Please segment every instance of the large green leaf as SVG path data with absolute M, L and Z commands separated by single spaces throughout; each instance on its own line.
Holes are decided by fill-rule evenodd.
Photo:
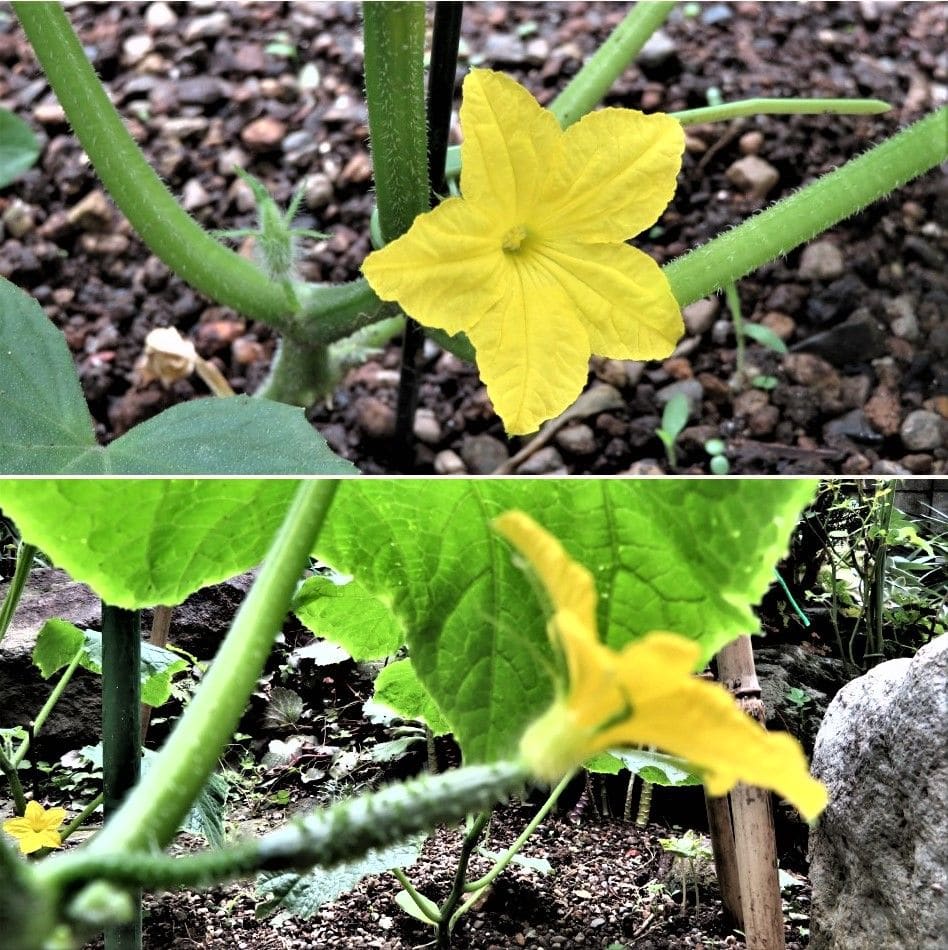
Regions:
M 552 697 L 551 658 L 541 607 L 528 579 L 516 566 L 510 548 L 489 529 L 490 519 L 506 509 L 521 508 L 561 539 L 570 554 L 592 571 L 600 594 L 598 617 L 603 639 L 616 648 L 652 630 L 673 630 L 700 643 L 702 666 L 724 643 L 758 628 L 752 607 L 764 594 L 802 508 L 813 495 L 816 481 L 732 480 L 711 481 L 388 481 L 345 482 L 336 498 L 333 514 L 315 553 L 337 570 L 351 575 L 397 617 L 406 633 L 414 670 L 459 739 L 468 761 L 488 761 L 509 755 L 524 727 Z
M 356 661 L 380 659 L 395 653 L 404 641 L 404 633 L 398 620 L 381 600 L 364 589 L 357 581 L 336 575 L 332 577 L 317 575 L 307 579 L 298 590 L 292 605 L 292 610 L 301 622 L 318 636 L 325 637 L 342 646 Z
M 203 398 L 175 406 L 137 426 L 107 446 L 98 445 L 65 338 L 46 317 L 36 301 L 0 277 L 0 473 L 32 475 L 69 474 L 94 475 L 101 474 L 205 475 L 222 474 L 356 474 L 355 466 L 332 453 L 325 441 L 309 424 L 300 408 L 243 396 L 225 399 Z
M 6 109 L 0 108 L 0 188 L 4 188 L 25 171 L 34 165 L 40 153 L 39 142 L 27 123 Z
M 403 659 L 391 663 L 381 670 L 376 680 L 373 699 L 395 711 L 401 717 L 424 722 L 435 736 L 450 733 L 451 727 L 445 720 L 431 694 L 420 682 L 410 660 Z
M 108 604 L 131 609 L 162 604 L 178 604 L 200 587 L 222 581 L 252 567 L 261 560 L 288 507 L 297 483 L 290 480 L 102 480 L 0 480 L 0 509 L 14 521 L 24 539 L 38 546 L 51 560 L 77 580 L 86 583 Z

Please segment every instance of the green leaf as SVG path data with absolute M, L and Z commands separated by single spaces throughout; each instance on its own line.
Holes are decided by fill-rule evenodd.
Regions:
M 260 562 L 288 507 L 298 483 L 284 480 L 43 480 L 0 480 L 0 508 L 17 526 L 23 538 L 37 545 L 51 560 L 78 581 L 88 584 L 105 602 L 129 609 L 181 602 L 197 589 L 227 579 Z
M 357 474 L 355 466 L 334 454 L 298 408 L 245 396 L 197 399 L 171 408 L 137 426 L 108 446 L 99 446 L 64 336 L 46 317 L 36 301 L 0 277 L 0 473 L 32 475 L 55 474 L 145 474 L 154 475 L 267 474 Z
M 434 927 L 440 914 L 438 906 L 424 895 L 419 893 L 418 898 L 425 908 L 424 912 L 419 906 L 415 899 L 405 890 L 400 890 L 395 897 L 396 904 L 406 913 L 425 924 Z
M 188 661 L 173 652 L 143 641 L 141 648 L 141 703 L 157 708 L 167 702 L 171 694 L 171 678 L 188 667 Z M 98 674 L 102 672 L 102 636 L 100 632 L 87 630 L 84 635 L 85 654 L 79 665 Z
M 662 429 L 670 438 L 672 442 L 686 426 L 690 412 L 690 407 L 687 397 L 680 392 L 673 395 L 665 405 L 662 416 Z
M 677 758 L 660 753 L 643 750 L 615 750 L 611 753 L 632 773 L 639 776 L 645 781 L 655 785 L 676 787 L 698 785 L 702 784 L 702 778 L 689 768 L 688 764 Z
M 600 753 L 588 760 L 583 765 L 584 769 L 589 772 L 603 774 L 616 775 L 620 773 L 625 766 L 621 761 L 610 753 Z
M 315 634 L 339 644 L 356 660 L 380 659 L 395 653 L 404 642 L 404 633 L 397 617 L 392 613 L 391 608 L 353 579 L 340 575 L 331 577 L 317 575 L 307 579 L 300 587 L 294 599 L 292 610 L 301 622 Z
M 515 864 L 545 876 L 552 873 L 553 868 L 550 862 L 544 858 L 533 858 L 519 854 L 514 854 L 511 859 L 511 863 Z M 505 852 L 495 851 L 482 847 L 478 849 L 480 853 L 492 861 L 496 862 L 505 856 Z
M 288 728 L 297 724 L 303 714 L 304 706 L 302 698 L 296 691 L 282 687 L 273 687 L 270 692 L 269 701 L 263 715 L 264 725 L 271 728 Z
M 36 163 L 40 153 L 40 147 L 37 139 L 27 123 L 6 109 L 0 108 L 0 188 L 4 188 Z
M 102 673 L 102 640 L 101 633 L 89 630 L 84 631 L 67 621 L 55 619 L 46 622 L 39 632 L 33 652 L 33 661 L 45 679 L 70 664 L 78 651 L 84 650 L 78 665 L 98 675 Z M 153 707 L 161 706 L 169 699 L 171 691 L 171 678 L 177 673 L 187 668 L 189 662 L 169 650 L 143 642 L 140 669 L 142 702 Z
M 52 619 L 47 621 L 39 631 L 32 655 L 33 663 L 39 670 L 43 678 L 47 679 L 59 670 L 69 665 L 79 650 L 83 648 L 85 641 L 85 633 L 72 623 L 58 619 Z
M 707 481 L 561 480 L 413 481 L 409 492 L 400 481 L 350 480 L 342 484 L 315 554 L 335 569 L 354 576 L 362 588 L 390 608 L 406 633 L 412 667 L 459 741 L 467 762 L 496 760 L 511 755 L 524 728 L 552 700 L 552 658 L 541 605 L 508 546 L 489 528 L 491 518 L 512 507 L 522 509 L 562 540 L 571 556 L 591 569 L 599 592 L 598 621 L 602 637 L 615 649 L 653 630 L 673 630 L 701 644 L 701 666 L 725 643 L 758 627 L 752 608 L 769 588 L 774 566 L 783 555 L 800 512 L 815 492 L 816 480 L 755 480 Z
M 426 723 L 434 735 L 448 734 L 452 731 L 429 691 L 420 682 L 410 660 L 404 659 L 392 663 L 382 669 L 375 682 L 374 701 L 393 709 L 398 715 L 406 719 L 419 720 Z
M 372 849 L 360 859 L 342 864 L 330 869 L 317 868 L 305 874 L 293 872 L 269 872 L 257 875 L 256 894 L 263 899 L 257 910 L 258 916 L 264 916 L 281 907 L 304 919 L 310 919 L 321 906 L 334 900 L 354 887 L 366 876 L 382 873 L 396 867 L 409 867 L 418 860 L 426 835 L 417 835 L 399 844 L 382 850 Z
M 784 341 L 771 329 L 764 325 L 747 322 L 743 324 L 743 330 L 746 336 L 769 349 L 782 354 L 786 354 L 788 349 Z
M 219 848 L 225 844 L 224 821 L 226 800 L 229 790 L 229 782 L 219 773 L 212 773 L 187 814 L 179 830 L 203 837 L 212 847 Z M 94 769 L 101 771 L 103 766 L 103 750 L 101 742 L 93 746 L 86 746 L 79 749 L 79 754 L 89 762 Z M 142 749 L 141 782 L 146 781 L 148 773 L 158 755 L 158 750 Z

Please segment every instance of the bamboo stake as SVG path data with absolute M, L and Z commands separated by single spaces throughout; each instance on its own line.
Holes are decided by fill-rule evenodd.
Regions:
M 705 799 L 716 874 L 726 917 L 733 926 L 740 930 L 744 929 L 741 895 L 733 828 L 728 797 L 710 797 L 706 795 Z
M 731 808 L 745 938 L 748 950 L 785 950 L 784 926 L 779 885 L 775 837 L 769 792 L 740 784 L 729 795 Z M 743 636 L 724 647 L 717 655 L 718 678 L 733 694 L 746 713 L 763 723 L 765 716 L 756 673 L 750 636 Z

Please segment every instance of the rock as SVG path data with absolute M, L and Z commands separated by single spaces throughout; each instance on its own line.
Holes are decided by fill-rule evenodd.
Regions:
M 931 455 L 923 454 L 910 454 L 905 456 L 900 460 L 900 464 L 910 472 L 916 475 L 926 475 L 931 473 L 933 468 L 934 462 Z
M 884 386 L 879 386 L 865 404 L 864 411 L 867 418 L 874 428 L 884 436 L 892 436 L 899 431 L 901 420 L 901 405 L 898 393 Z
M 894 476 L 898 477 L 911 475 L 910 470 L 898 463 L 887 460 L 878 460 L 872 466 L 870 474 L 875 475 L 890 476 Z
M 225 33 L 230 22 L 229 14 L 220 11 L 201 17 L 197 17 L 189 21 L 185 27 L 182 35 L 185 43 L 190 43 L 200 40 L 214 39 Z
M 747 430 L 751 436 L 760 437 L 771 434 L 776 428 L 780 420 L 780 412 L 774 405 L 766 405 L 757 410 L 747 418 Z
M 149 53 L 154 49 L 154 42 L 151 36 L 147 34 L 140 34 L 131 36 L 123 42 L 122 48 L 124 61 L 130 65 L 134 65 L 138 63 Z
M 712 327 L 711 336 L 712 341 L 716 346 L 721 346 L 727 343 L 731 336 L 733 331 L 733 324 L 731 320 L 723 318 L 715 321 Z
M 658 28 L 649 38 L 638 54 L 637 63 L 646 69 L 653 69 L 664 64 L 675 56 L 679 45 L 663 30 Z
M 492 473 L 495 469 L 508 460 L 510 454 L 505 444 L 498 439 L 488 434 L 482 434 L 473 436 L 465 436 L 461 448 L 461 457 L 468 472 L 472 474 L 483 475 Z
M 68 219 L 69 223 L 85 231 L 103 231 L 111 229 L 113 217 L 113 207 L 103 191 L 97 189 L 88 194 L 68 211 Z
M 436 445 L 442 438 L 441 427 L 433 411 L 429 409 L 422 408 L 417 410 L 414 421 L 413 428 L 414 435 L 422 442 L 429 445 Z
M 593 454 L 597 448 L 597 442 L 593 431 L 587 424 L 580 423 L 561 429 L 555 437 L 556 444 L 566 452 L 575 455 L 584 456 Z
M 789 379 L 795 383 L 817 389 L 825 388 L 839 384 L 839 376 L 835 369 L 826 361 L 818 356 L 807 353 L 791 353 L 786 356 L 783 363 L 783 367 Z
M 796 323 L 792 317 L 779 311 L 768 311 L 761 319 L 760 323 L 775 333 L 777 337 L 786 342 L 792 337 L 796 329 Z
M 690 335 L 699 336 L 710 330 L 720 307 L 720 303 L 717 296 L 696 301 L 683 309 L 682 314 L 687 331 Z
M 253 151 L 266 151 L 275 149 L 280 145 L 286 134 L 286 126 L 280 121 L 269 116 L 265 116 L 250 123 L 241 131 L 240 136 L 244 144 Z
M 937 449 L 943 445 L 945 423 L 938 414 L 927 410 L 916 410 L 908 414 L 902 425 L 899 432 L 903 444 L 909 451 L 925 451 Z
M 483 57 L 496 65 L 520 65 L 526 60 L 527 54 L 523 42 L 517 37 L 511 34 L 499 33 L 492 33 L 487 36 L 483 49 Z
M 147 8 L 144 16 L 146 27 L 153 32 L 159 32 L 175 25 L 179 18 L 167 4 L 160 0 L 150 4 Z
M 887 310 L 891 319 L 890 326 L 894 335 L 910 342 L 917 342 L 920 338 L 920 328 L 914 305 L 910 296 L 906 295 L 901 295 L 892 300 Z
M 229 89 L 228 84 L 212 76 L 200 76 L 180 81 L 176 85 L 176 91 L 180 103 L 194 105 L 211 105 L 228 96 Z
M 334 193 L 333 185 L 329 177 L 322 173 L 316 173 L 308 176 L 304 188 L 304 205 L 311 210 L 316 210 L 324 207 L 332 201 Z
M 823 432 L 824 438 L 829 445 L 836 445 L 841 437 L 868 444 L 876 444 L 882 441 L 882 437 L 870 424 L 862 409 L 854 409 L 824 425 Z
M 380 439 L 393 435 L 395 424 L 395 410 L 385 402 L 374 396 L 366 396 L 358 399 L 355 405 L 356 422 L 360 429 L 371 438 Z
M 25 236 L 34 230 L 35 224 L 32 207 L 18 198 L 14 198 L 4 212 L 0 221 L 10 236 L 17 239 Z
M 695 417 L 699 414 L 703 395 L 703 387 L 697 379 L 692 378 L 679 381 L 664 387 L 655 393 L 655 398 L 659 405 L 663 406 L 678 393 L 684 394 L 688 401 L 691 416 Z
M 770 403 L 768 393 L 758 389 L 749 389 L 736 396 L 733 403 L 734 416 L 748 417 Z
M 231 353 L 233 360 L 236 364 L 245 366 L 263 362 L 266 357 L 266 349 L 259 341 L 248 336 L 241 336 L 234 340 L 231 346 Z
M 945 740 L 945 724 L 948 719 L 948 636 L 941 636 L 922 647 L 914 657 L 886 661 L 844 687 L 830 703 L 816 740 L 811 771 L 829 788 L 830 803 L 810 835 L 811 950 L 864 950 L 868 948 L 941 948 L 948 927 L 948 744 Z
M 666 474 L 661 465 L 655 459 L 642 459 L 635 462 L 628 468 L 624 474 L 632 476 L 662 476 Z
M 44 681 L 30 659 L 38 632 L 49 618 L 64 619 L 82 628 L 100 629 L 101 601 L 91 590 L 57 569 L 44 568 L 32 571 L 10 627 L 0 646 L 0 728 L 27 724 L 35 716 L 55 684 L 55 678 Z M 252 581 L 252 574 L 244 574 L 219 585 L 201 589 L 174 609 L 170 637 L 173 642 L 203 660 L 213 656 Z M 54 708 L 38 739 L 41 758 L 52 758 L 47 743 L 56 748 L 56 754 L 97 740 L 100 735 L 100 711 L 101 679 L 80 668 Z M 150 630 L 151 611 L 145 610 L 142 619 L 142 631 Z M 5 592 L 0 584 L 0 601 Z
M 212 199 L 210 195 L 197 178 L 191 178 L 185 184 L 182 193 L 182 204 L 185 210 L 192 211 L 205 206 L 211 203 Z
M 802 253 L 799 266 L 799 274 L 801 278 L 812 280 L 831 280 L 839 277 L 844 273 L 845 265 L 841 251 L 835 243 L 829 240 L 819 240 L 811 243 L 805 247 Z
M 547 446 L 540 449 L 520 465 L 517 470 L 518 474 L 530 476 L 535 475 L 544 475 L 565 470 L 563 459 L 555 447 Z
M 464 463 L 458 454 L 451 450 L 443 450 L 436 455 L 433 463 L 433 467 L 436 474 L 443 475 L 459 475 L 467 473 Z
M 758 154 L 763 144 L 764 138 L 763 133 L 758 130 L 753 130 L 742 135 L 739 140 L 739 148 L 742 154 L 747 155 L 754 155 Z
M 367 153 L 360 150 L 355 153 L 348 161 L 342 171 L 341 177 L 344 182 L 360 183 L 367 181 L 372 177 L 373 167 L 371 159 Z
M 779 182 L 780 176 L 778 170 L 764 160 L 755 155 L 749 155 L 734 162 L 726 171 L 726 176 L 730 182 L 750 197 L 758 199 L 763 198 Z

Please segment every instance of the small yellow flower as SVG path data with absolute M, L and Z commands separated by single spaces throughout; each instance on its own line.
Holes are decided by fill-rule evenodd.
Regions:
M 460 118 L 463 131 L 461 193 L 416 219 L 408 233 L 366 258 L 362 273 L 381 298 L 396 301 L 420 323 L 452 333 L 466 332 L 476 349 L 479 369 L 495 408 L 509 433 L 526 434 L 570 406 L 585 385 L 591 353 L 618 359 L 654 359 L 668 357 L 684 330 L 680 309 L 660 268 L 649 256 L 623 243 L 656 221 L 674 193 L 685 142 L 681 125 L 669 116 L 609 107 L 589 114 L 564 132 L 551 112 L 542 108 L 526 89 L 499 73 L 475 68 L 465 78 Z
M 654 746 L 686 760 L 700 773 L 710 795 L 724 795 L 739 782 L 773 790 L 796 806 L 806 820 L 811 821 L 824 809 L 828 797 L 824 786 L 809 775 L 806 759 L 798 742 L 786 733 L 771 733 L 741 711 L 725 688 L 692 675 L 701 650 L 695 642 L 676 634 L 654 631 L 616 651 L 600 642 L 596 625 L 596 593 L 591 573 L 569 558 L 559 542 L 522 512 L 509 512 L 494 520 L 494 526 L 526 559 L 550 598 L 553 612 L 547 630 L 566 671 L 566 689 L 561 686 L 551 706 L 528 727 L 521 740 L 520 753 L 534 774 L 550 783 L 599 752 L 628 745 Z
M 24 854 L 29 854 L 44 848 L 61 848 L 61 837 L 58 830 L 67 816 L 66 810 L 58 807 L 46 810 L 38 802 L 28 801 L 24 816 L 6 820 L 3 824 L 3 830 L 17 840 L 20 851 Z

